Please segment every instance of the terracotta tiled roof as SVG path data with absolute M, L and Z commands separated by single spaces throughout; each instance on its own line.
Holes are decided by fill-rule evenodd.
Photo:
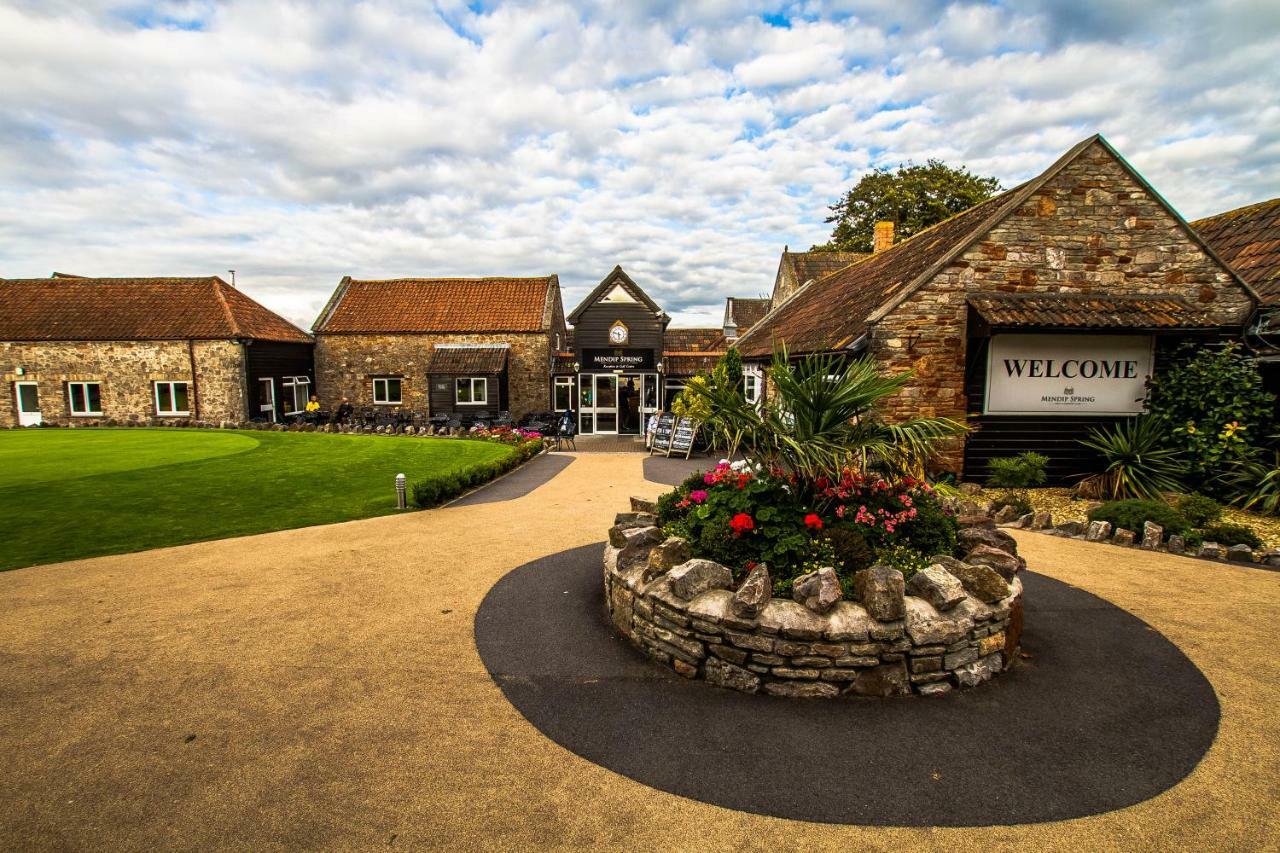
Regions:
M 428 370 L 428 374 L 452 374 L 456 375 L 475 374 L 498 374 L 505 368 L 508 354 L 508 346 L 496 346 L 438 345 L 433 348 L 431 360 Z
M 960 213 L 886 249 L 803 287 L 735 343 L 744 357 L 768 357 L 776 347 L 786 347 L 790 354 L 841 351 L 855 344 L 869 327 L 930 280 L 941 269 L 1027 200 L 1065 167 L 1093 145 L 1102 145 L 1176 220 L 1180 217 L 1099 134 L 1080 141 L 1038 177 Z M 1190 232 L 1196 241 L 1204 239 Z
M 1026 326 L 1153 329 L 1158 328 L 1195 328 L 1216 325 L 1207 320 L 1203 312 L 1181 297 L 1071 295 L 1061 294 L 975 294 L 968 297 L 968 302 L 992 326 Z
M 710 371 L 729 346 L 721 328 L 668 328 L 665 333 L 663 361 L 665 373 L 674 376 L 690 376 L 702 371 Z
M 1018 190 L 1015 188 L 954 216 L 887 249 L 843 268 L 805 286 L 775 309 L 735 344 L 744 356 L 770 356 L 776 344 L 785 345 L 791 354 L 840 350 L 853 342 L 866 331 L 868 316 L 895 294 L 907 287 L 1009 202 Z
M 733 324 L 737 329 L 744 331 L 755 325 L 768 313 L 772 301 L 767 298 L 748 298 L 728 297 L 726 303 L 725 325 Z
M 552 301 L 559 299 L 558 278 L 553 276 L 526 278 L 509 277 L 366 280 L 344 279 L 313 328 L 317 334 L 338 334 L 478 332 L 536 332 L 550 330 Z
M 1280 197 L 1195 221 L 1190 224 L 1217 254 L 1254 288 L 1265 305 L 1280 305 Z
M 216 276 L 201 278 L 82 278 L 61 274 L 51 279 L 0 279 L 0 340 L 169 340 L 241 338 L 285 342 L 311 342 L 310 336 Z
M 869 257 L 869 253 L 825 251 L 795 252 L 785 251 L 783 257 L 783 263 L 788 265 L 798 286 L 813 280 L 820 279 L 864 258 Z

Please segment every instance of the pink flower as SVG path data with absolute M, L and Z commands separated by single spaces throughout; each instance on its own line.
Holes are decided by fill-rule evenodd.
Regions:
M 703 480 L 704 484 L 709 485 L 716 483 L 718 478 L 712 473 L 708 473 L 704 475 Z
M 690 493 L 689 498 L 693 503 L 700 504 L 707 500 L 709 494 L 704 490 L 695 490 Z

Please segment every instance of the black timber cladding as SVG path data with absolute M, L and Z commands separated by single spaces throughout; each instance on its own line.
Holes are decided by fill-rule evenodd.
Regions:
M 429 394 L 429 406 L 431 415 L 443 414 L 458 415 L 473 415 L 477 412 L 488 412 L 491 416 L 509 409 L 508 392 L 508 375 L 505 367 L 500 373 L 483 375 L 486 382 L 487 402 L 482 404 L 459 404 L 456 400 L 456 379 L 461 378 L 481 378 L 474 373 L 463 376 L 451 374 L 430 374 L 428 379 L 430 383 Z
M 283 413 L 284 390 L 283 378 L 307 376 L 311 381 L 311 393 L 316 394 L 314 359 L 314 344 L 259 341 L 254 340 L 245 345 L 246 380 L 249 411 L 247 415 L 250 419 L 259 418 L 264 415 L 259 409 L 259 381 L 268 377 L 273 380 L 278 415 Z
M 664 332 L 669 319 L 653 301 L 619 268 L 615 268 L 569 317 L 574 326 L 573 338 L 575 357 L 584 372 L 597 372 L 588 365 L 586 355 L 602 350 L 625 352 L 632 351 L 644 358 L 647 365 L 654 365 L 662 359 Z M 618 322 L 624 323 L 628 331 L 628 342 L 620 348 L 609 341 L 609 330 Z M 635 302 L 603 302 L 616 286 L 620 286 Z
M 1129 419 L 1125 416 L 1058 415 L 1050 413 L 1039 415 L 983 415 L 990 336 L 970 336 L 966 351 L 965 391 L 970 432 L 966 438 L 964 454 L 964 475 L 966 480 L 985 482 L 990 473 L 990 459 L 1010 457 L 1032 450 L 1049 458 L 1046 470 L 1049 486 L 1073 485 L 1084 475 L 1101 471 L 1101 456 L 1078 443 L 1094 429 L 1111 426 Z M 1184 342 L 1217 343 L 1234 339 L 1230 334 L 1219 331 L 1191 332 L 1155 333 L 1154 368 L 1157 376 Z M 1078 333 L 1079 329 L 1029 329 L 1025 326 L 991 330 L 995 333 Z M 1112 330 L 1116 333 L 1134 334 L 1137 330 Z M 971 329 L 976 325 L 971 315 Z

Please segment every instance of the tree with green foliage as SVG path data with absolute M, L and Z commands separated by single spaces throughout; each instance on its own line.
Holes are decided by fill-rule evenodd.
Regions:
M 735 348 L 730 348 L 718 361 L 713 371 L 713 379 L 727 388 L 736 388 L 739 393 L 744 393 L 743 386 L 743 365 L 740 353 Z
M 894 171 L 877 169 L 865 175 L 836 204 L 829 206 L 832 213 L 825 221 L 835 223 L 830 242 L 813 246 L 812 251 L 872 252 L 874 224 L 880 221 L 895 221 L 895 239 L 904 239 L 992 197 L 1001 188 L 998 178 L 975 175 L 964 167 L 954 168 L 939 160 L 929 159 L 924 166 L 908 162 Z

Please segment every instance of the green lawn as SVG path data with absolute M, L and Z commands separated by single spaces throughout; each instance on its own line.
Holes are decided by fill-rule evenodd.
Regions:
M 0 430 L 0 570 L 50 562 L 362 518 L 395 512 L 394 476 L 403 471 L 410 484 L 427 473 L 460 470 L 513 453 L 509 447 L 477 441 L 322 434 L 163 429 Z

